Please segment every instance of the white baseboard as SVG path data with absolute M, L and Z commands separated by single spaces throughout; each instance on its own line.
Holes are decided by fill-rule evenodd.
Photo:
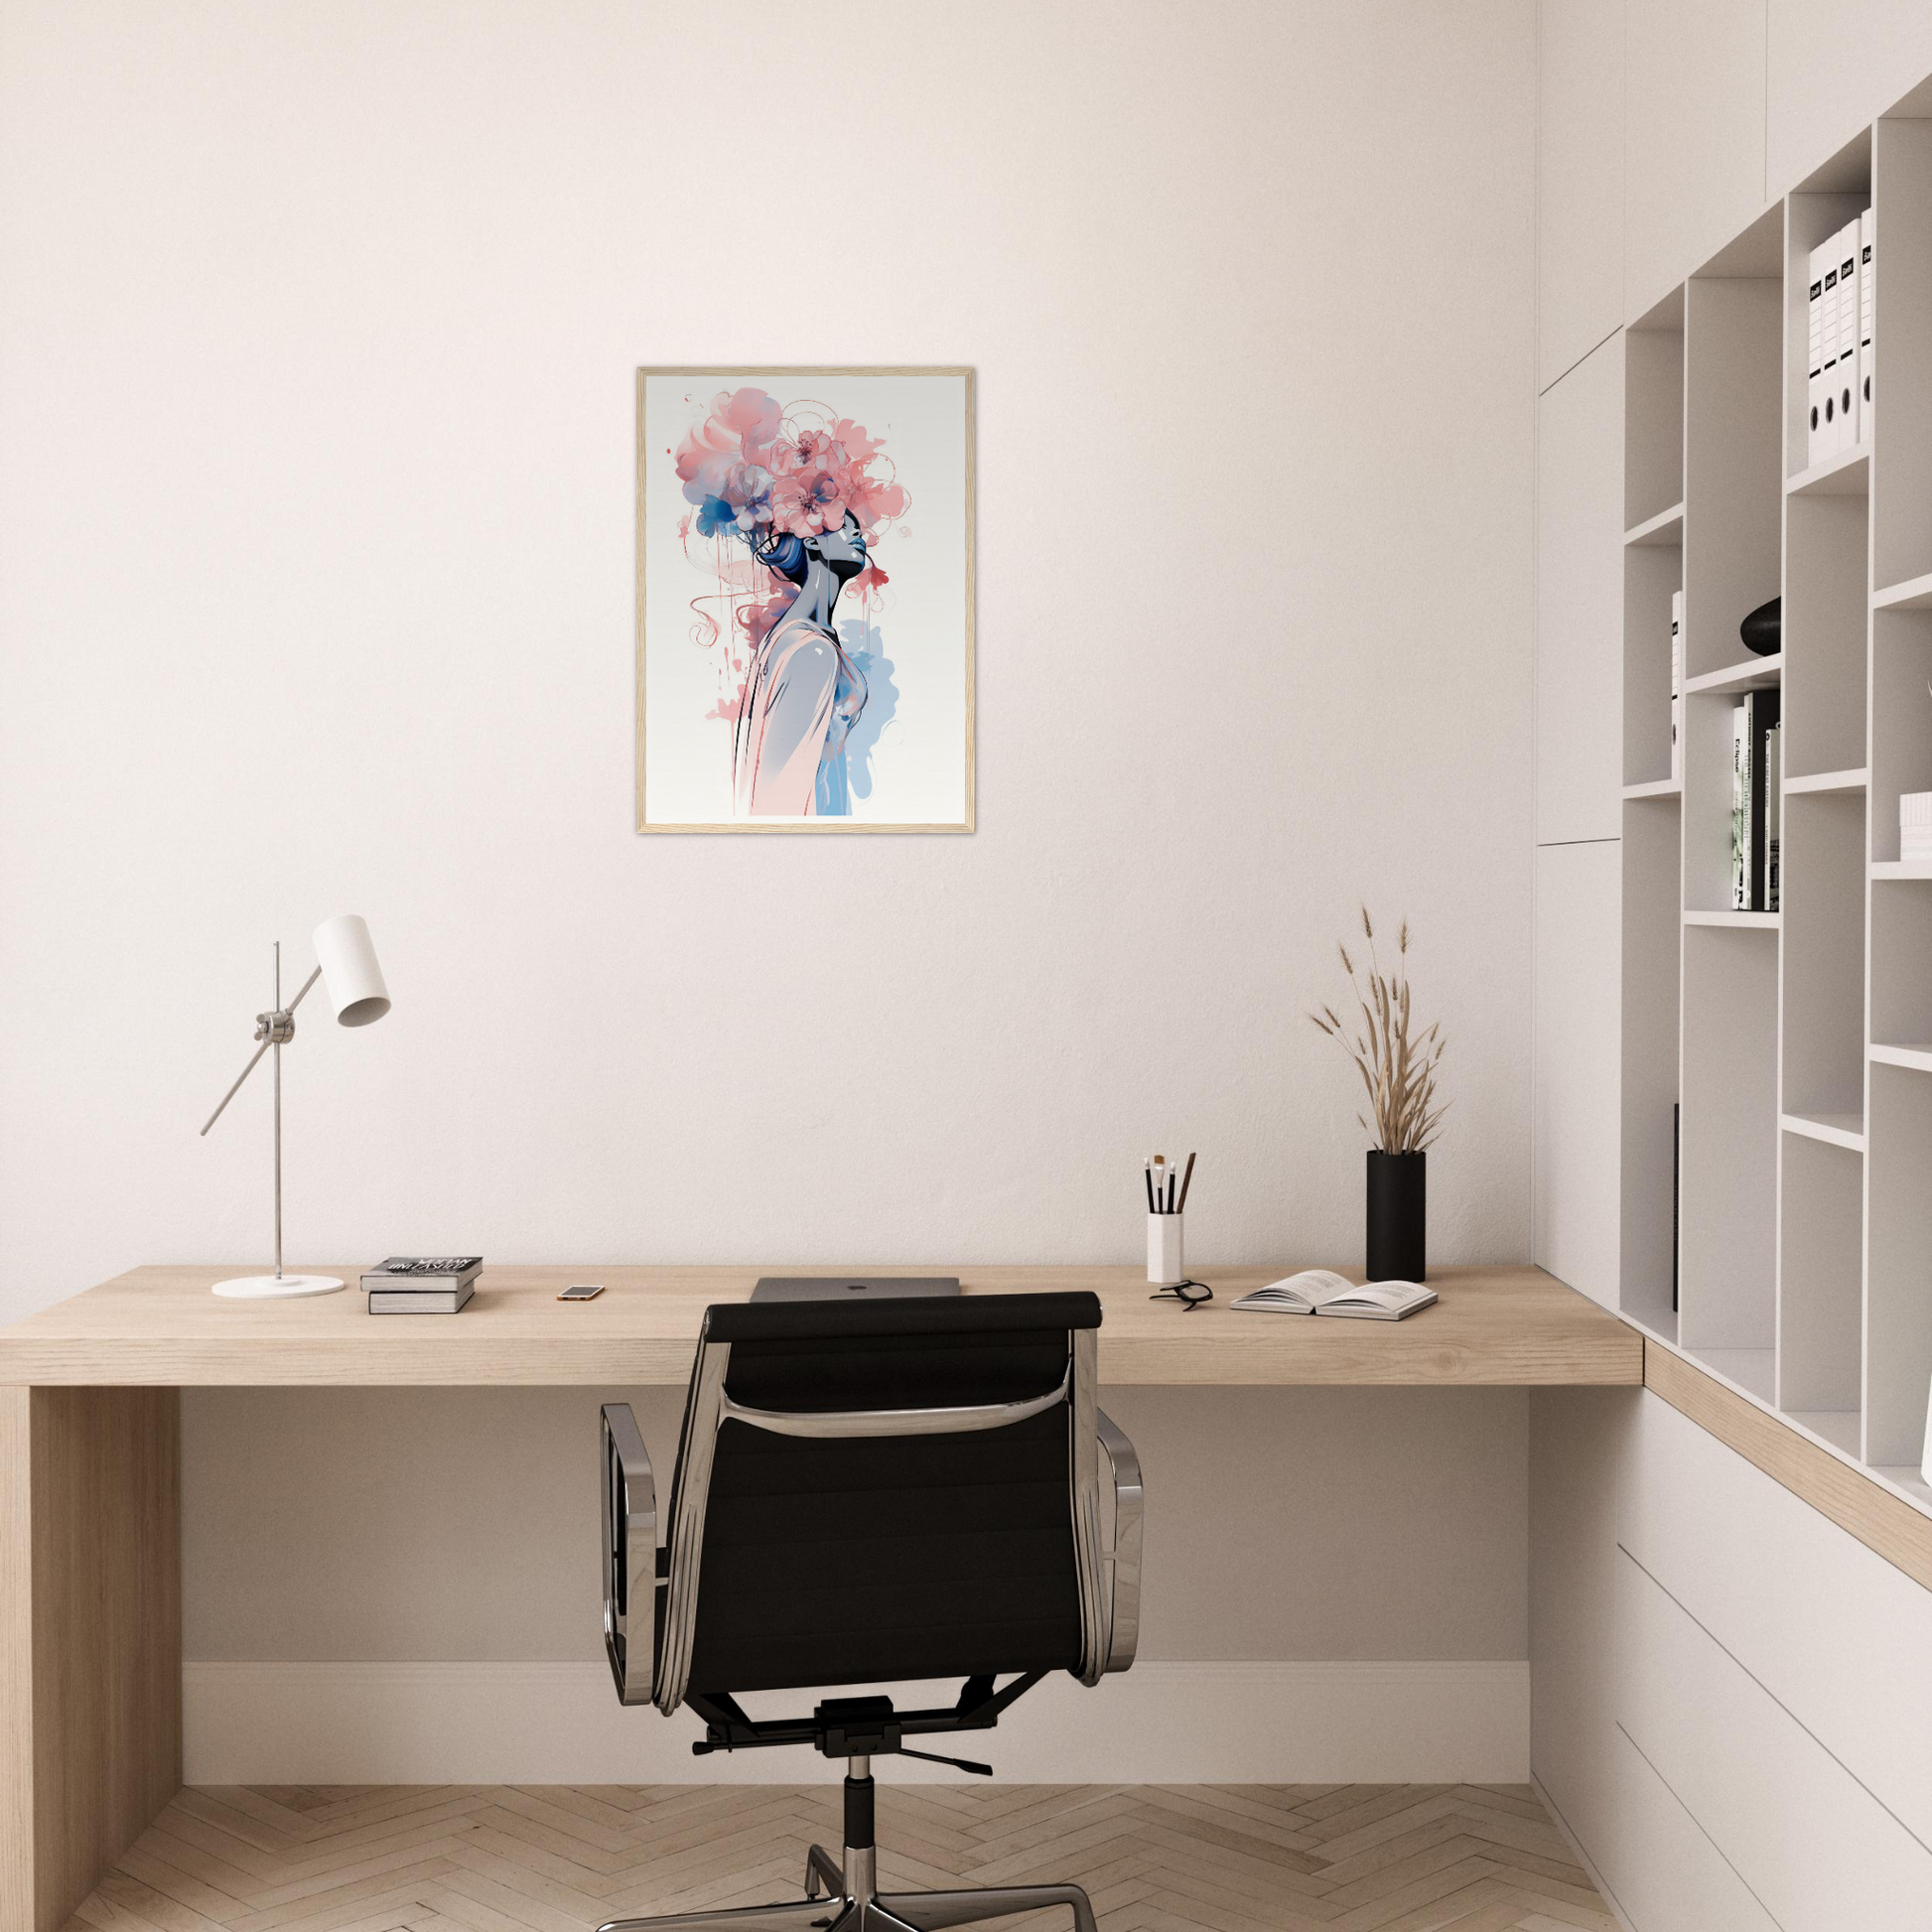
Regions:
M 1060 1675 L 1038 1686 L 991 1731 L 959 1734 L 957 1753 L 991 1761 L 1003 1782 L 1524 1782 L 1529 1776 L 1529 1667 L 1527 1662 L 1367 1662 L 1144 1663 L 1089 1690 Z M 605 1666 L 591 1663 L 189 1663 L 184 1666 L 186 1780 L 196 1784 L 644 1783 L 808 1782 L 824 1773 L 797 1749 L 691 1756 L 698 1721 L 618 1706 Z M 892 1778 L 957 1778 L 960 1772 L 898 1759 Z M 785 1699 L 748 1699 L 755 1715 L 770 1715 Z M 900 1705 L 933 1701 L 929 1686 L 897 1698 Z

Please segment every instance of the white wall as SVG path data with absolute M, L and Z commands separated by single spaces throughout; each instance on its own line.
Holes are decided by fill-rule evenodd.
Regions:
M 304 1023 L 287 1062 L 289 1252 L 297 1263 L 465 1247 L 516 1259 L 1129 1260 L 1140 1238 L 1133 1165 L 1153 1146 L 1199 1148 L 1190 1258 L 1351 1258 L 1362 1251 L 1355 1074 L 1306 1022 L 1358 900 L 1414 920 L 1421 1003 L 1448 1024 L 1454 1113 L 1432 1173 L 1434 1258 L 1518 1260 L 1528 1247 L 1529 703 L 1534 34 L 1530 0 L 1425 7 L 931 4 L 716 14 L 609 1 L 148 6 L 22 0 L 0 38 L 0 1317 L 152 1258 L 260 1263 L 268 1242 L 267 1088 L 257 1083 L 205 1142 L 194 1131 L 242 1061 L 276 934 L 305 972 L 310 926 L 342 908 L 370 917 L 397 1004 L 373 1033 Z M 638 839 L 631 830 L 632 370 L 641 362 L 969 362 L 978 369 L 978 834 L 966 839 Z M 334 1655 L 387 1655 L 355 1517 L 320 1559 L 343 1592 Z M 465 1412 L 464 1461 L 482 1495 L 524 1491 L 509 1431 Z M 191 1561 L 244 1575 L 214 1502 L 198 1475 L 187 1492 Z M 1451 1464 L 1521 1424 L 1506 1398 L 1421 1440 Z M 286 1467 L 307 1425 L 267 1403 L 229 1453 Z M 1522 1656 L 1520 1565 L 1499 1610 L 1480 1592 L 1473 1655 Z M 1510 1494 L 1470 1493 L 1456 1516 L 1477 1549 L 1514 1549 Z M 1249 1655 L 1265 1641 L 1209 1605 L 1185 1655 Z M 190 1443 L 220 1440 L 236 1398 L 190 1401 Z M 1238 1534 L 1238 1503 L 1199 1478 L 1202 1533 Z M 1354 1654 L 1283 1621 L 1264 1655 Z M 354 1434 L 348 1396 L 321 1431 Z
M 241 1062 L 278 933 L 303 971 L 314 920 L 347 906 L 371 918 L 398 1003 L 378 1031 L 351 1036 L 306 1022 L 289 1059 L 289 1241 L 298 1259 L 467 1246 L 516 1258 L 1129 1258 L 1140 1234 L 1132 1167 L 1151 1146 L 1194 1147 L 1200 1258 L 1360 1252 L 1360 1154 L 1351 1071 L 1306 1023 L 1358 898 L 1415 921 L 1422 1000 L 1449 1029 L 1455 1116 L 1431 1187 L 1442 1258 L 1519 1258 L 1527 1242 L 1529 303 L 1457 306 L 1474 259 L 1505 289 L 1529 288 L 1532 40 L 1526 4 L 1378 11 L 1259 4 L 1211 8 L 1179 34 L 1166 6 L 880 7 L 772 14 L 724 35 L 710 16 L 621 4 L 17 6 L 0 53 L 0 534 L 7 688 L 0 751 L 4 1306 L 18 1312 L 147 1258 L 260 1259 L 267 1239 L 265 1088 L 201 1143 L 194 1132 Z M 968 839 L 638 839 L 631 830 L 632 371 L 639 361 L 971 361 L 979 370 L 979 827 Z

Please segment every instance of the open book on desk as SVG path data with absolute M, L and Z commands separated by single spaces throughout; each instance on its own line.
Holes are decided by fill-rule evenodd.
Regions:
M 1438 1301 L 1434 1290 L 1409 1281 L 1385 1281 L 1359 1286 L 1328 1270 L 1308 1270 L 1263 1287 L 1233 1301 L 1232 1310 L 1398 1320 Z

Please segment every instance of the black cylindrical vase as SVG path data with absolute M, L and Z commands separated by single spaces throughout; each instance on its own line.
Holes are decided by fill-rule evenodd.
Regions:
M 1426 1152 L 1394 1154 L 1372 1149 L 1366 1156 L 1366 1272 L 1371 1281 L 1394 1280 L 1425 1281 L 1426 1275 Z

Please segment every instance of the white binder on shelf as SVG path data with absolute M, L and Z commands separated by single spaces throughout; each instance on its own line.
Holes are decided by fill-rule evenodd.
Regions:
M 1824 242 L 1823 315 L 1823 366 L 1824 388 L 1820 454 L 1825 459 L 1836 456 L 1838 448 L 1838 349 L 1840 325 L 1839 272 L 1839 234 L 1835 233 Z
M 1859 357 L 1860 311 L 1859 290 L 1860 222 L 1856 217 L 1841 230 L 1838 238 L 1839 312 L 1837 379 L 1838 451 L 1846 454 L 1856 448 L 1858 440 Z
M 1809 251 L 1806 468 L 1817 464 L 1827 455 L 1825 401 L 1826 396 L 1827 321 L 1828 308 L 1824 293 L 1831 243 L 1822 243 Z
M 1860 391 L 1858 421 L 1860 443 L 1869 443 L 1871 436 L 1874 287 L 1874 213 L 1867 207 L 1860 217 L 1859 283 L 1860 305 Z

